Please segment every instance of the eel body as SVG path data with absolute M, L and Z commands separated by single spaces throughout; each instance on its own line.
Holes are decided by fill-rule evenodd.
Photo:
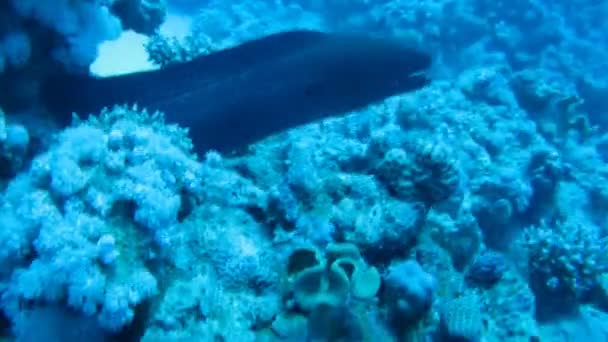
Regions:
M 275 133 L 330 116 L 340 115 L 366 106 L 391 96 L 421 88 L 430 81 L 424 73 L 431 66 L 431 57 L 426 53 L 406 47 L 394 41 L 353 34 L 336 34 L 311 31 L 289 31 L 271 35 L 185 62 L 157 70 L 104 78 L 88 76 L 63 76 L 42 86 L 41 95 L 44 104 L 59 121 L 68 121 L 74 112 L 82 117 L 115 104 L 137 104 L 145 108 L 164 112 L 166 121 L 188 128 L 196 150 L 200 153 L 210 149 L 225 151 L 241 148 Z

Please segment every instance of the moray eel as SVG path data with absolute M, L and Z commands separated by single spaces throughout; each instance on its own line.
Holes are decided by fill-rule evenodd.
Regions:
M 166 121 L 188 128 L 196 150 L 200 153 L 212 149 L 223 152 L 241 148 L 278 132 L 327 117 L 343 114 L 380 101 L 391 96 L 421 88 L 429 82 L 426 72 L 431 64 L 431 57 L 426 53 L 406 47 L 393 40 L 374 38 L 365 35 L 332 33 L 301 30 L 277 33 L 185 62 L 157 70 L 104 78 L 96 78 L 89 76 L 64 76 L 42 86 L 41 95 L 44 104 L 58 120 L 68 123 L 73 112 L 82 117 L 114 104 L 136 103 L 145 108 L 164 112 Z

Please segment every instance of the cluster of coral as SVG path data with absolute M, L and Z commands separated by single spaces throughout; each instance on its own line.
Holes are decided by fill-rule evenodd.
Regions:
M 300 127 L 259 142 L 240 155 L 193 154 L 187 128 L 165 124 L 162 113 L 149 113 L 135 107 L 109 105 L 106 111 L 75 123 L 47 139 L 40 139 L 40 123 L 15 115 L 13 104 L 35 98 L 35 81 L 66 66 L 86 67 L 94 60 L 97 44 L 129 28 L 150 35 L 165 18 L 165 2 L 124 0 L 61 0 L 51 6 L 42 1 L 2 0 L 0 4 L 0 97 L 6 113 L 0 112 L 0 299 L 6 338 L 21 341 L 141 340 L 146 341 L 392 341 L 603 341 L 608 339 L 608 139 L 605 112 L 608 89 L 608 54 L 599 44 L 606 41 L 608 5 L 592 1 L 385 1 L 210 1 L 201 5 L 190 35 L 181 41 L 156 34 L 147 45 L 151 60 L 164 67 L 277 30 L 298 27 L 390 34 L 432 50 L 437 59 L 434 82 L 418 92 L 399 96 L 350 115 Z

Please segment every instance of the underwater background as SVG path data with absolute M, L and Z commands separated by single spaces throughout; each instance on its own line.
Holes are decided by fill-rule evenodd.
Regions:
M 0 143 L 0 341 L 376 341 L 608 341 L 608 1 L 580 0 L 206 0 L 0 0 Z M 356 32 L 398 39 L 433 55 L 432 82 L 423 89 L 391 98 L 358 111 L 283 131 L 236 153 L 193 154 L 186 128 L 163 123 L 162 116 L 131 105 L 108 103 L 108 110 L 59 128 L 37 100 L 36 85 L 51 73 L 89 71 L 102 76 L 165 67 L 276 32 L 302 28 L 333 32 Z

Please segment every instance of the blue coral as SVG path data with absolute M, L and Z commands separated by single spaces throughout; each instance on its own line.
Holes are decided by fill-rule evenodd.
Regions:
M 403 329 L 403 324 L 412 324 L 421 318 L 432 305 L 437 285 L 434 277 L 423 270 L 421 266 L 415 261 L 411 260 L 397 262 L 391 265 L 383 279 L 384 285 L 383 301 L 388 308 L 390 317 L 390 321 L 394 322 Z
M 96 316 L 101 326 L 111 331 L 119 331 L 133 320 L 135 307 L 157 293 L 157 278 L 143 265 L 149 257 L 144 251 L 167 247 L 169 240 L 158 241 L 162 232 L 179 223 L 178 217 L 184 192 L 196 197 L 197 188 L 192 186 L 191 179 L 199 171 L 199 163 L 188 151 L 186 137 L 162 123 L 162 118 L 116 106 L 113 111 L 103 112 L 100 118 L 74 125 L 60 134 L 56 143 L 45 153 L 35 159 L 29 171 L 10 183 L 5 194 L 2 234 L 6 235 L 2 262 L 12 270 L 11 283 L 2 294 L 4 310 L 9 317 L 16 317 L 15 306 L 22 300 L 58 303 L 65 301 L 76 310 L 90 316 Z M 104 162 L 109 155 L 115 153 L 127 155 L 137 149 L 137 144 L 147 144 L 145 156 L 115 169 L 107 168 Z M 141 236 L 152 236 L 146 247 L 138 251 L 146 242 L 129 241 L 123 227 L 113 225 L 108 218 L 121 221 L 123 225 L 138 225 L 142 227 Z M 116 131 L 128 126 L 135 129 L 135 144 L 116 145 Z M 133 213 L 114 211 L 127 201 L 135 203 Z M 168 205 L 167 199 L 175 197 L 172 205 Z
M 214 0 L 188 5 L 198 13 L 187 12 L 184 0 L 69 0 L 57 1 L 9 0 L 0 5 L 0 185 L 0 305 L 14 336 L 18 341 L 81 338 L 77 327 L 88 328 L 90 340 L 124 338 L 127 333 L 144 341 L 183 340 L 270 341 L 304 336 L 330 338 L 329 331 L 353 339 L 433 339 L 446 321 L 453 332 L 476 332 L 457 336 L 485 340 L 544 340 L 546 327 L 562 325 L 560 313 L 577 313 L 588 324 L 595 340 L 608 340 L 600 324 L 608 306 L 606 247 L 608 195 L 606 99 L 608 95 L 605 4 L 597 1 L 424 1 L 388 0 L 284 1 Z M 121 62 L 131 62 L 131 48 L 146 49 L 124 39 L 145 41 L 151 62 L 163 67 L 214 52 L 269 33 L 294 28 L 362 32 L 395 39 L 433 54 L 432 82 L 420 91 L 399 95 L 340 118 L 331 118 L 281 133 L 233 153 L 192 155 L 187 129 L 164 124 L 161 115 L 123 106 L 92 114 L 91 119 L 55 129 L 53 117 L 40 105 L 37 89 L 48 77 L 97 70 L 90 62 L 116 45 Z M 383 283 L 377 298 L 346 297 L 346 306 L 312 313 L 298 311 L 289 288 L 290 277 L 285 252 L 303 248 L 323 248 L 335 242 L 356 245 L 367 263 L 380 271 Z M 171 30 L 185 22 L 193 25 L 173 38 Z M 591 320 L 588 303 L 602 310 Z M 262 94 L 273 84 L 271 79 L 258 89 Z M 201 114 L 189 109 L 175 115 Z M 145 38 L 126 29 L 154 35 Z
M 491 251 L 485 251 L 476 257 L 474 261 L 467 271 L 466 277 L 472 284 L 480 286 L 490 287 L 500 280 L 507 269 L 507 260 L 502 254 Z
M 565 311 L 571 310 L 591 299 L 591 293 L 601 288 L 600 280 L 602 275 L 608 270 L 608 259 L 605 254 L 606 242 L 597 227 L 587 222 L 582 222 L 574 218 L 564 222 L 557 222 L 527 229 L 525 242 L 528 252 L 528 261 L 531 278 L 531 287 L 537 296 L 540 305 L 547 305 L 550 310 Z M 548 304 L 549 302 L 561 304 L 556 306 Z

